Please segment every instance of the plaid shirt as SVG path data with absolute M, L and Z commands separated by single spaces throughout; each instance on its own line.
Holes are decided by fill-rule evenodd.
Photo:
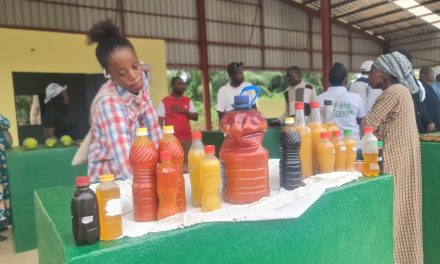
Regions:
M 144 87 L 137 96 L 133 94 L 109 80 L 100 88 L 100 92 L 104 90 L 116 95 L 103 96 L 96 101 L 91 110 L 91 119 L 92 141 L 89 149 L 88 162 L 88 171 L 89 177 L 97 182 L 99 175 L 110 173 L 115 174 L 116 178 L 123 179 L 127 179 L 132 178 L 132 172 L 129 160 L 129 154 L 131 145 L 134 140 L 136 127 L 147 127 L 150 139 L 154 142 L 157 147 L 159 141 L 162 136 L 162 132 L 158 123 L 156 114 L 150 97 L 148 80 L 144 77 Z

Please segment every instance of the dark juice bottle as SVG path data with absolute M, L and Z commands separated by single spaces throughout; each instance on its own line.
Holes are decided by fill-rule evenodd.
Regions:
M 89 245 L 99 241 L 100 235 L 98 208 L 97 199 L 95 194 L 89 187 L 89 178 L 86 176 L 80 176 L 76 178 L 76 185 L 77 189 L 74 193 L 71 203 L 72 229 L 76 245 Z
M 299 132 L 294 125 L 294 120 L 291 116 L 285 119 L 285 125 L 282 129 L 280 137 L 280 146 L 279 144 L 280 152 L 280 187 L 288 190 L 292 190 L 303 185 L 301 175 L 301 167 L 300 156 L 301 140 Z

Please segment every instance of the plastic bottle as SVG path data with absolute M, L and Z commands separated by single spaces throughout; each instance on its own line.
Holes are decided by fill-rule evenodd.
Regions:
M 295 128 L 299 131 L 301 138 L 300 158 L 301 164 L 301 173 L 302 179 L 308 178 L 313 175 L 312 147 L 312 136 L 311 129 L 306 126 L 305 122 L 304 107 L 304 103 L 300 102 L 296 102 L 295 105 L 296 112 L 295 113 Z
M 285 120 L 285 124 L 281 131 L 280 138 L 279 149 L 280 147 L 280 187 L 288 190 L 292 190 L 303 185 L 301 179 L 301 165 L 300 156 L 301 140 L 300 133 L 294 125 L 294 118 L 288 116 Z
M 356 169 L 355 167 L 357 155 L 357 151 L 356 142 L 352 137 L 352 130 L 350 129 L 344 129 L 344 140 L 346 147 L 347 154 L 346 163 L 346 171 L 355 171 Z
M 335 160 L 334 171 L 346 171 L 346 164 L 347 154 L 346 145 L 342 138 L 341 137 L 341 131 L 339 130 L 333 130 L 333 142 L 335 149 Z
M 201 197 L 201 207 L 204 212 L 216 210 L 221 208 L 221 201 L 219 193 L 220 181 L 221 181 L 220 162 L 215 155 L 215 145 L 206 145 L 205 148 L 205 156 L 200 162 L 200 180 L 202 192 Z
M 361 140 L 362 144 L 362 151 L 364 162 L 362 171 L 363 175 L 367 177 L 371 177 L 378 176 L 380 171 L 378 160 L 378 140 L 373 134 L 373 127 L 364 127 L 364 135 Z M 401 165 L 404 166 L 404 164 Z
M 324 110 L 324 126 L 327 130 L 329 134 L 329 137 L 332 142 L 333 139 L 333 131 L 338 130 L 339 130 L 338 126 L 334 123 L 333 114 L 332 99 L 328 99 L 324 100 L 324 102 L 325 107 Z
M 157 213 L 157 219 L 160 220 L 175 214 L 179 213 L 179 209 L 177 203 L 177 196 L 179 188 L 179 183 L 178 176 L 179 172 L 175 165 L 172 162 L 172 157 L 171 153 L 167 152 L 162 152 L 160 155 L 160 163 L 156 170 L 157 178 L 157 192 L 159 200 L 159 205 Z
M 320 173 L 329 173 L 334 171 L 335 159 L 335 151 L 334 144 L 330 141 L 328 136 L 328 132 L 322 132 L 321 135 L 321 140 L 317 147 L 319 168 L 320 169 Z
M 163 126 L 163 138 L 160 140 L 158 150 L 159 154 L 165 151 L 171 153 L 172 157 L 172 161 L 174 165 L 175 165 L 179 172 L 179 190 L 177 200 L 179 208 L 179 212 L 184 212 L 186 208 L 185 182 L 183 176 L 184 151 L 179 140 L 174 136 L 174 127 L 170 125 L 171 126 Z
M 148 132 L 147 128 L 138 128 L 136 131 L 136 137 L 130 149 L 129 160 L 132 168 L 133 174 L 132 191 L 134 220 L 140 222 L 153 221 L 157 220 L 158 197 L 156 191 L 156 170 L 158 159 L 157 151 L 153 143 L 148 137 Z
M 191 185 L 191 202 L 194 207 L 200 207 L 201 203 L 201 196 L 200 173 L 200 161 L 205 157 L 204 146 L 202 140 L 202 133 L 198 131 L 192 133 L 192 143 L 191 147 L 189 151 L 188 158 L 189 174 Z
M 221 147 L 220 156 L 222 162 L 223 192 L 223 196 L 226 201 L 236 204 L 244 204 L 254 202 L 270 194 L 268 174 L 268 152 L 262 145 L 262 141 L 267 128 L 267 123 L 265 118 L 259 111 L 250 108 L 256 98 L 249 103 L 249 97 L 245 95 L 234 97 L 234 110 L 227 112 L 221 120 L 220 127 L 222 131 L 226 136 Z M 258 87 L 249 86 L 242 89 L 242 93 L 250 89 L 256 90 L 257 96 L 260 91 Z
M 76 178 L 76 190 L 71 201 L 72 230 L 76 245 L 89 245 L 93 244 L 99 240 L 99 234 L 100 232 L 99 225 L 98 202 L 95 194 L 89 187 L 89 176 L 80 176 Z
M 99 212 L 100 232 L 100 239 L 105 241 L 109 241 L 117 238 L 122 235 L 121 203 L 120 196 L 120 189 L 118 185 L 114 182 L 114 175 L 112 174 L 100 175 L 100 184 L 96 187 L 96 192 L 98 203 Z
M 382 174 L 384 172 L 383 169 L 383 143 L 382 141 L 378 141 L 378 162 L 380 170 L 380 174 Z
M 319 167 L 317 151 L 317 147 L 321 139 L 321 133 L 327 131 L 324 127 L 321 122 L 320 111 L 320 107 L 318 102 L 313 100 L 310 104 L 311 108 L 311 113 L 308 126 L 311 130 L 312 136 L 312 149 L 313 171 L 313 175 L 318 174 L 319 172 Z

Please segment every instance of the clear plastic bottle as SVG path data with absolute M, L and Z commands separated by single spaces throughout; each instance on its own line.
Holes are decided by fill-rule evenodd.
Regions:
M 378 141 L 377 137 L 373 135 L 373 127 L 364 127 L 364 135 L 361 140 L 362 144 L 362 153 L 364 158 L 364 162 L 362 170 L 363 175 L 367 177 L 374 177 L 379 175 L 380 170 L 378 162 Z
M 311 109 L 311 113 L 308 126 L 311 130 L 312 136 L 312 149 L 313 171 L 313 175 L 318 174 L 319 172 L 319 167 L 317 151 L 317 147 L 321 139 L 321 133 L 327 131 L 321 122 L 319 102 L 315 101 L 310 102 Z
M 333 131 L 339 130 L 338 126 L 335 123 L 333 117 L 333 108 L 332 103 L 333 103 L 332 99 L 327 99 L 323 101 L 325 106 L 324 111 L 324 125 L 328 132 L 330 140 L 332 141 L 333 139 Z
M 350 129 L 344 129 L 344 141 L 346 145 L 347 156 L 346 161 L 346 171 L 354 171 L 356 170 L 355 165 L 356 165 L 357 151 L 356 141 L 352 138 L 352 130 Z
M 220 162 L 215 155 L 215 145 L 206 145 L 205 148 L 205 156 L 200 162 L 200 180 L 202 192 L 201 197 L 201 207 L 204 212 L 216 210 L 221 208 L 221 201 L 219 193 L 220 181 L 221 181 Z
M 341 131 L 339 130 L 334 130 L 333 133 L 333 142 L 335 149 L 335 161 L 334 170 L 337 171 L 346 171 L 346 164 L 347 154 L 346 145 L 342 138 L 341 137 Z
M 200 161 L 205 157 L 204 146 L 202 140 L 202 132 L 196 131 L 192 133 L 192 144 L 188 156 L 189 173 L 191 185 L 191 202 L 194 207 L 200 207 L 201 203 L 201 196 L 200 173 Z
M 114 175 L 112 174 L 100 175 L 100 184 L 96 187 L 96 192 L 98 203 L 99 211 L 100 233 L 100 239 L 106 241 L 114 240 L 122 235 L 122 225 L 121 210 L 120 189 L 118 185 L 114 181 Z
M 335 159 L 335 149 L 334 145 L 329 139 L 328 132 L 322 132 L 321 135 L 321 140 L 317 147 L 318 149 L 318 160 L 320 173 L 329 173 L 334 171 Z
M 307 178 L 313 175 L 312 149 L 312 136 L 311 129 L 306 126 L 305 122 L 304 107 L 304 103 L 300 102 L 296 102 L 295 105 L 296 112 L 295 113 L 295 126 L 299 132 L 301 137 L 300 159 L 301 163 L 301 175 L 303 179 Z

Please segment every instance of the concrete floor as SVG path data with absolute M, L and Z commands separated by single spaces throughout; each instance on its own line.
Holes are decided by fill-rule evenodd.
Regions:
M 11 227 L 6 231 L 0 234 L 9 238 L 5 241 L 0 242 L 0 263 L 15 264 L 38 264 L 38 252 L 36 249 L 16 254 L 13 249 L 12 236 Z

